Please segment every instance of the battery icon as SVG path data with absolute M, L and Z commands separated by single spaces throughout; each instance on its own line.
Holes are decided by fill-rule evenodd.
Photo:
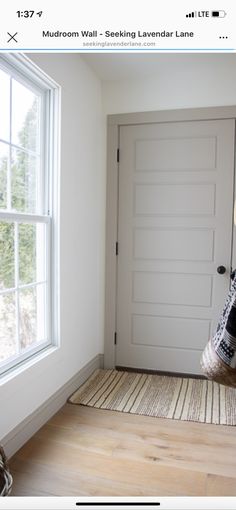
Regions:
M 226 12 L 224 10 L 221 10 L 217 11 L 211 11 L 211 16 L 213 17 L 224 18 L 226 16 Z

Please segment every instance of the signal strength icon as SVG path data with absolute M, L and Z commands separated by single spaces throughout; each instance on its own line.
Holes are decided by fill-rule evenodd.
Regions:
M 186 15 L 187 18 L 191 18 L 195 17 L 196 13 L 195 15 L 195 12 L 191 12 L 187 14 Z

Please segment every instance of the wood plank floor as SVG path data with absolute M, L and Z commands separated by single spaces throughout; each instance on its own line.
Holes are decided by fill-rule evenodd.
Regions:
M 232 496 L 236 496 L 236 427 L 203 424 L 140 416 L 67 404 L 46 424 L 42 427 L 30 441 L 22 447 L 10 461 L 10 466 L 14 479 L 12 496 Z

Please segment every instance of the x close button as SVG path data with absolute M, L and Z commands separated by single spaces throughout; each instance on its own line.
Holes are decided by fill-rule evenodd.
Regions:
M 8 44 L 10 41 L 13 41 L 17 43 L 18 42 L 16 38 L 15 38 L 18 33 L 17 31 L 14 35 L 13 33 L 13 35 L 8 32 L 7 33 L 9 37 L 10 35 L 10 37 L 7 41 Z

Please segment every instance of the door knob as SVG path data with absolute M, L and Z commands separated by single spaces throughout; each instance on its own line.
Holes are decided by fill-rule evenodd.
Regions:
M 220 274 L 224 274 L 226 271 L 226 267 L 222 265 L 217 267 L 217 272 Z

